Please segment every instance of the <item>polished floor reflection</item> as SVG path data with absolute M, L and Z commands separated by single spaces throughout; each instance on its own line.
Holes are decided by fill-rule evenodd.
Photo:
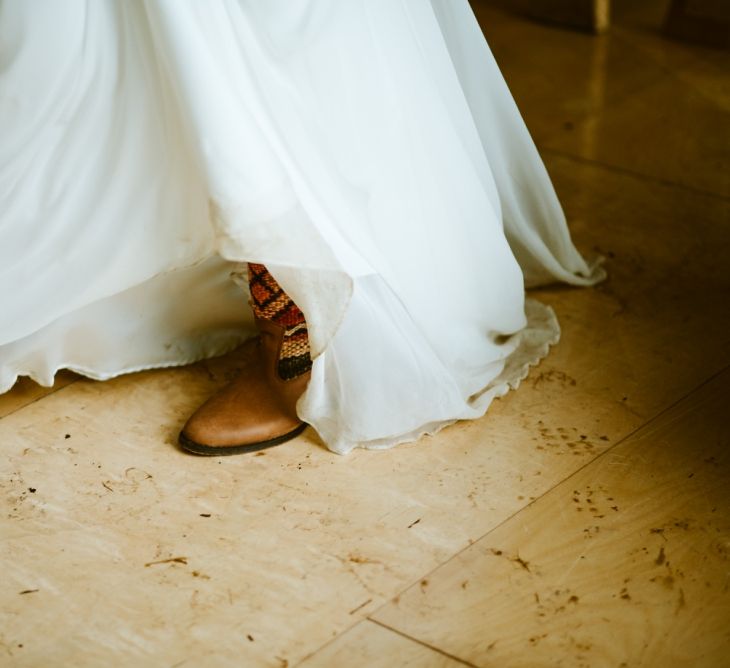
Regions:
M 3 588 L 0 594 L 0 665 L 309 666 L 708 666 L 728 665 L 730 616 L 727 575 L 730 544 L 730 334 L 730 273 L 730 158 L 728 54 L 665 41 L 657 31 L 663 2 L 620 0 L 612 33 L 594 37 L 533 23 L 475 1 L 478 18 L 541 150 L 582 251 L 605 256 L 610 279 L 596 289 L 547 288 L 534 295 L 555 307 L 564 330 L 562 341 L 519 389 L 494 404 L 486 418 L 446 429 L 436 437 L 385 452 L 357 452 L 343 459 L 323 449 L 312 434 L 257 456 L 205 459 L 184 456 L 173 446 L 178 427 L 196 405 L 227 379 L 246 351 L 184 369 L 153 371 L 98 384 L 64 373 L 51 391 L 25 382 L 0 399 Z

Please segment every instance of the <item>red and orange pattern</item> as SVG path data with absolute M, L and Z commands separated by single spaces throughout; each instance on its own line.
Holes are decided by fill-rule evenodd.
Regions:
M 269 320 L 283 327 L 285 331 L 278 366 L 279 376 L 284 380 L 293 379 L 309 371 L 312 367 L 306 321 L 303 313 L 280 286 L 264 265 L 248 263 L 248 277 L 254 315 L 258 318 Z

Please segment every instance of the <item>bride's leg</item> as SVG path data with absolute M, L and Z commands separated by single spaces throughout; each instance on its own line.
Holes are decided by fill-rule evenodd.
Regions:
M 302 312 L 280 286 L 264 265 L 248 263 L 248 275 L 253 311 L 257 321 L 266 320 L 279 325 L 284 329 L 281 348 L 278 359 L 278 373 L 282 380 L 293 379 L 312 370 L 306 321 Z
M 202 455 L 224 455 L 255 451 L 285 442 L 302 432 L 306 426 L 297 416 L 296 403 L 305 390 L 310 377 L 311 361 L 306 321 L 302 312 L 262 264 L 249 264 L 248 273 L 252 306 L 256 322 L 261 334 L 256 358 L 244 368 L 236 379 L 213 396 L 191 416 L 180 434 L 180 443 L 185 450 Z

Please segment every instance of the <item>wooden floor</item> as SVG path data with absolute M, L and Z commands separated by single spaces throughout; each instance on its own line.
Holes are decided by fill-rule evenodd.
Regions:
M 730 252 L 730 56 L 667 42 L 656 34 L 659 2 L 618 2 L 617 25 L 609 37 L 598 38 L 541 26 L 477 4 L 480 21 L 550 170 L 581 250 L 606 255 L 610 280 L 596 289 L 549 288 L 535 295 L 555 308 L 564 329 L 563 340 L 517 391 L 496 402 L 484 419 L 447 428 L 439 436 L 384 452 L 358 452 L 343 458 L 324 450 L 312 434 L 255 456 L 209 459 L 184 456 L 173 445 L 181 423 L 200 401 L 230 376 L 236 357 L 97 383 L 64 373 L 51 391 L 24 381 L 0 400 L 1 494 L 0 664 L 11 666 L 302 666 L 699 667 L 730 666 Z

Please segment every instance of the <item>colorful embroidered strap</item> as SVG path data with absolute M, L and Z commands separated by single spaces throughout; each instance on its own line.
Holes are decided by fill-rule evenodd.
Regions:
M 264 265 L 248 263 L 248 277 L 253 309 L 255 317 L 269 320 L 283 327 L 285 331 L 278 363 L 278 374 L 284 380 L 290 380 L 308 372 L 312 367 L 306 321 L 302 312 L 280 286 Z

